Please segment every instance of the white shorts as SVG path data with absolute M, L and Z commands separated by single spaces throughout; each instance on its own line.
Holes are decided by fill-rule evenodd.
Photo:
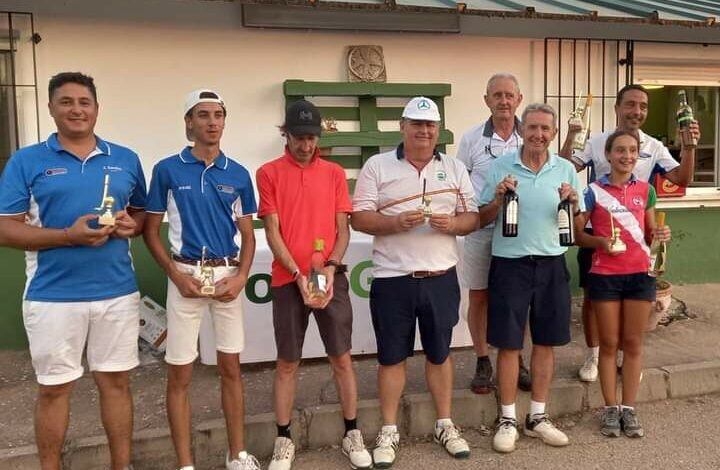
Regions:
M 488 288 L 488 279 L 491 256 L 491 250 L 493 233 L 494 229 L 479 229 L 464 237 L 463 271 L 462 276 L 463 286 L 471 290 L 484 290 Z
M 209 309 L 213 322 L 216 344 L 216 350 L 225 353 L 241 353 L 244 347 L 244 330 L 242 304 L 242 293 L 234 300 L 230 302 L 222 302 L 209 298 L 184 298 L 172 281 L 168 280 L 167 299 L 166 305 L 168 326 L 165 360 L 168 364 L 179 365 L 191 364 L 198 356 L 198 339 L 201 320 L 205 310 Z M 213 267 L 215 283 L 226 276 L 235 274 L 238 267 Z M 175 262 L 176 266 L 181 272 L 194 275 L 199 267 Z
M 83 376 L 82 354 L 87 343 L 87 361 L 90 371 L 107 372 L 126 371 L 138 366 L 139 304 L 139 292 L 105 300 L 82 302 L 61 302 L 23 301 L 23 319 L 29 342 L 32 362 L 39 383 L 43 385 L 61 385 L 75 380 Z

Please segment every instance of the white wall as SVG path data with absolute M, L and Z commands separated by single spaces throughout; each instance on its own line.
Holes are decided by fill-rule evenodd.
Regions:
M 358 44 L 379 44 L 384 48 L 389 82 L 443 82 L 452 84 L 452 95 L 446 102 L 447 127 L 455 133 L 457 143 L 465 130 L 487 117 L 489 113 L 482 100 L 486 80 L 496 71 L 508 71 L 518 75 L 527 103 L 543 99 L 543 43 L 523 39 L 486 38 L 475 36 L 386 33 L 340 33 L 246 29 L 241 26 L 241 12 L 239 3 L 165 0 L 34 0 L 31 5 L 21 0 L 4 0 L 2 10 L 31 11 L 34 15 L 36 31 L 42 36 L 42 42 L 36 46 L 40 107 L 40 134 L 43 139 L 55 128 L 46 111 L 48 79 L 58 71 L 79 70 L 94 76 L 98 85 L 101 110 L 97 133 L 105 138 L 131 147 L 139 153 L 148 173 L 153 163 L 185 145 L 182 116 L 183 95 L 194 88 L 210 87 L 225 97 L 229 113 L 223 144 L 224 150 L 247 166 L 253 174 L 259 165 L 281 152 L 283 143 L 275 126 L 282 122 L 284 103 L 281 85 L 286 78 L 325 81 L 346 81 L 345 47 Z

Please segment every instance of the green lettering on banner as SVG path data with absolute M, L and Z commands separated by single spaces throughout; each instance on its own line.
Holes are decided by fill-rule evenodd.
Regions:
M 258 304 L 262 304 L 270 302 L 272 299 L 272 293 L 270 288 L 271 282 L 271 275 L 266 273 L 258 273 L 249 277 L 245 287 L 245 292 L 249 301 Z M 256 289 L 258 282 L 264 282 L 266 285 L 266 292 L 262 297 L 258 296 Z
M 350 285 L 353 292 L 360 298 L 369 298 L 370 285 L 372 281 L 372 276 L 366 271 L 373 266 L 371 260 L 367 260 L 357 264 L 351 271 L 350 280 Z

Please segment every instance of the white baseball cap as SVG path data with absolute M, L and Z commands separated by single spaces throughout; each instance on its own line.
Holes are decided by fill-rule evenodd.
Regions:
M 209 103 L 216 103 L 225 109 L 225 105 L 221 96 L 212 90 L 206 89 L 198 89 L 191 92 L 186 96 L 184 110 L 184 114 L 186 114 L 197 104 L 206 102 Z
M 441 117 L 437 105 L 433 100 L 422 96 L 411 98 L 404 109 L 402 115 L 403 118 L 415 120 L 441 122 Z

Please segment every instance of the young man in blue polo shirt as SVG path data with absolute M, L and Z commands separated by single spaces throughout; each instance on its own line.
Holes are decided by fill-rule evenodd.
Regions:
M 186 137 L 195 144 L 161 161 L 154 167 L 148 200 L 148 218 L 144 234 L 145 240 L 153 256 L 169 277 L 167 300 L 168 334 L 165 360 L 168 364 L 167 411 L 180 470 L 194 469 L 191 448 L 191 413 L 188 395 L 194 361 L 198 355 L 197 344 L 201 319 L 204 311 L 209 308 L 215 328 L 218 367 L 222 381 L 222 403 L 227 427 L 229 450 L 226 457 L 226 468 L 234 470 L 259 470 L 258 461 L 244 450 L 244 399 L 239 356 L 244 346 L 244 336 L 241 292 L 246 284 L 255 249 L 252 215 L 257 210 L 252 183 L 248 172 L 243 166 L 227 157 L 220 149 L 220 142 L 225 125 L 226 107 L 218 94 L 210 90 L 196 90 L 187 96 L 185 106 Z M 168 215 L 171 255 L 166 252 L 160 237 L 160 228 L 164 213 Z M 203 266 L 211 271 L 202 284 Z M 202 286 L 214 288 L 214 293 L 205 291 Z
M 62 449 L 69 419 L 70 394 L 75 380 L 83 376 L 82 353 L 87 346 L 87 361 L 99 389 L 103 423 L 108 438 L 113 470 L 129 468 L 132 427 L 132 400 L 129 387 L 128 371 L 138 365 L 137 342 L 139 323 L 139 297 L 127 240 L 142 231 L 146 195 L 144 176 L 137 155 L 127 148 L 102 140 L 93 133 L 99 110 L 93 78 L 79 73 L 59 73 L 49 83 L 49 109 L 58 129 L 47 141 L 18 150 L 9 161 L 0 180 L 0 244 L 25 250 L 27 279 L 23 305 L 23 315 L 33 365 L 39 384 L 35 413 L 36 442 L 42 469 L 60 469 Z M 106 180 L 115 220 L 113 225 L 98 226 L 99 206 L 103 199 Z
M 570 302 L 569 277 L 564 258 L 566 247 L 560 246 L 557 219 L 557 208 L 559 201 L 568 198 L 578 216 L 583 204 L 578 198 L 578 180 L 574 167 L 564 159 L 549 153 L 548 149 L 557 132 L 555 110 L 546 104 L 532 104 L 525 109 L 522 116 L 523 145 L 519 151 L 504 155 L 491 164 L 487 183 L 480 197 L 480 226 L 496 221 L 493 237 L 489 284 L 488 342 L 498 348 L 497 377 L 501 412 L 492 447 L 499 452 L 513 452 L 518 436 L 515 406 L 519 361 L 526 324 L 529 320 L 533 346 L 531 364 L 532 384 L 530 410 L 525 422 L 524 434 L 540 438 L 547 444 L 560 447 L 568 444 L 568 437 L 555 427 L 548 418 L 545 408 L 553 376 L 554 364 L 553 347 L 567 344 L 570 340 Z M 519 198 L 518 237 L 503 237 L 501 209 L 504 195 L 509 190 L 516 191 Z

